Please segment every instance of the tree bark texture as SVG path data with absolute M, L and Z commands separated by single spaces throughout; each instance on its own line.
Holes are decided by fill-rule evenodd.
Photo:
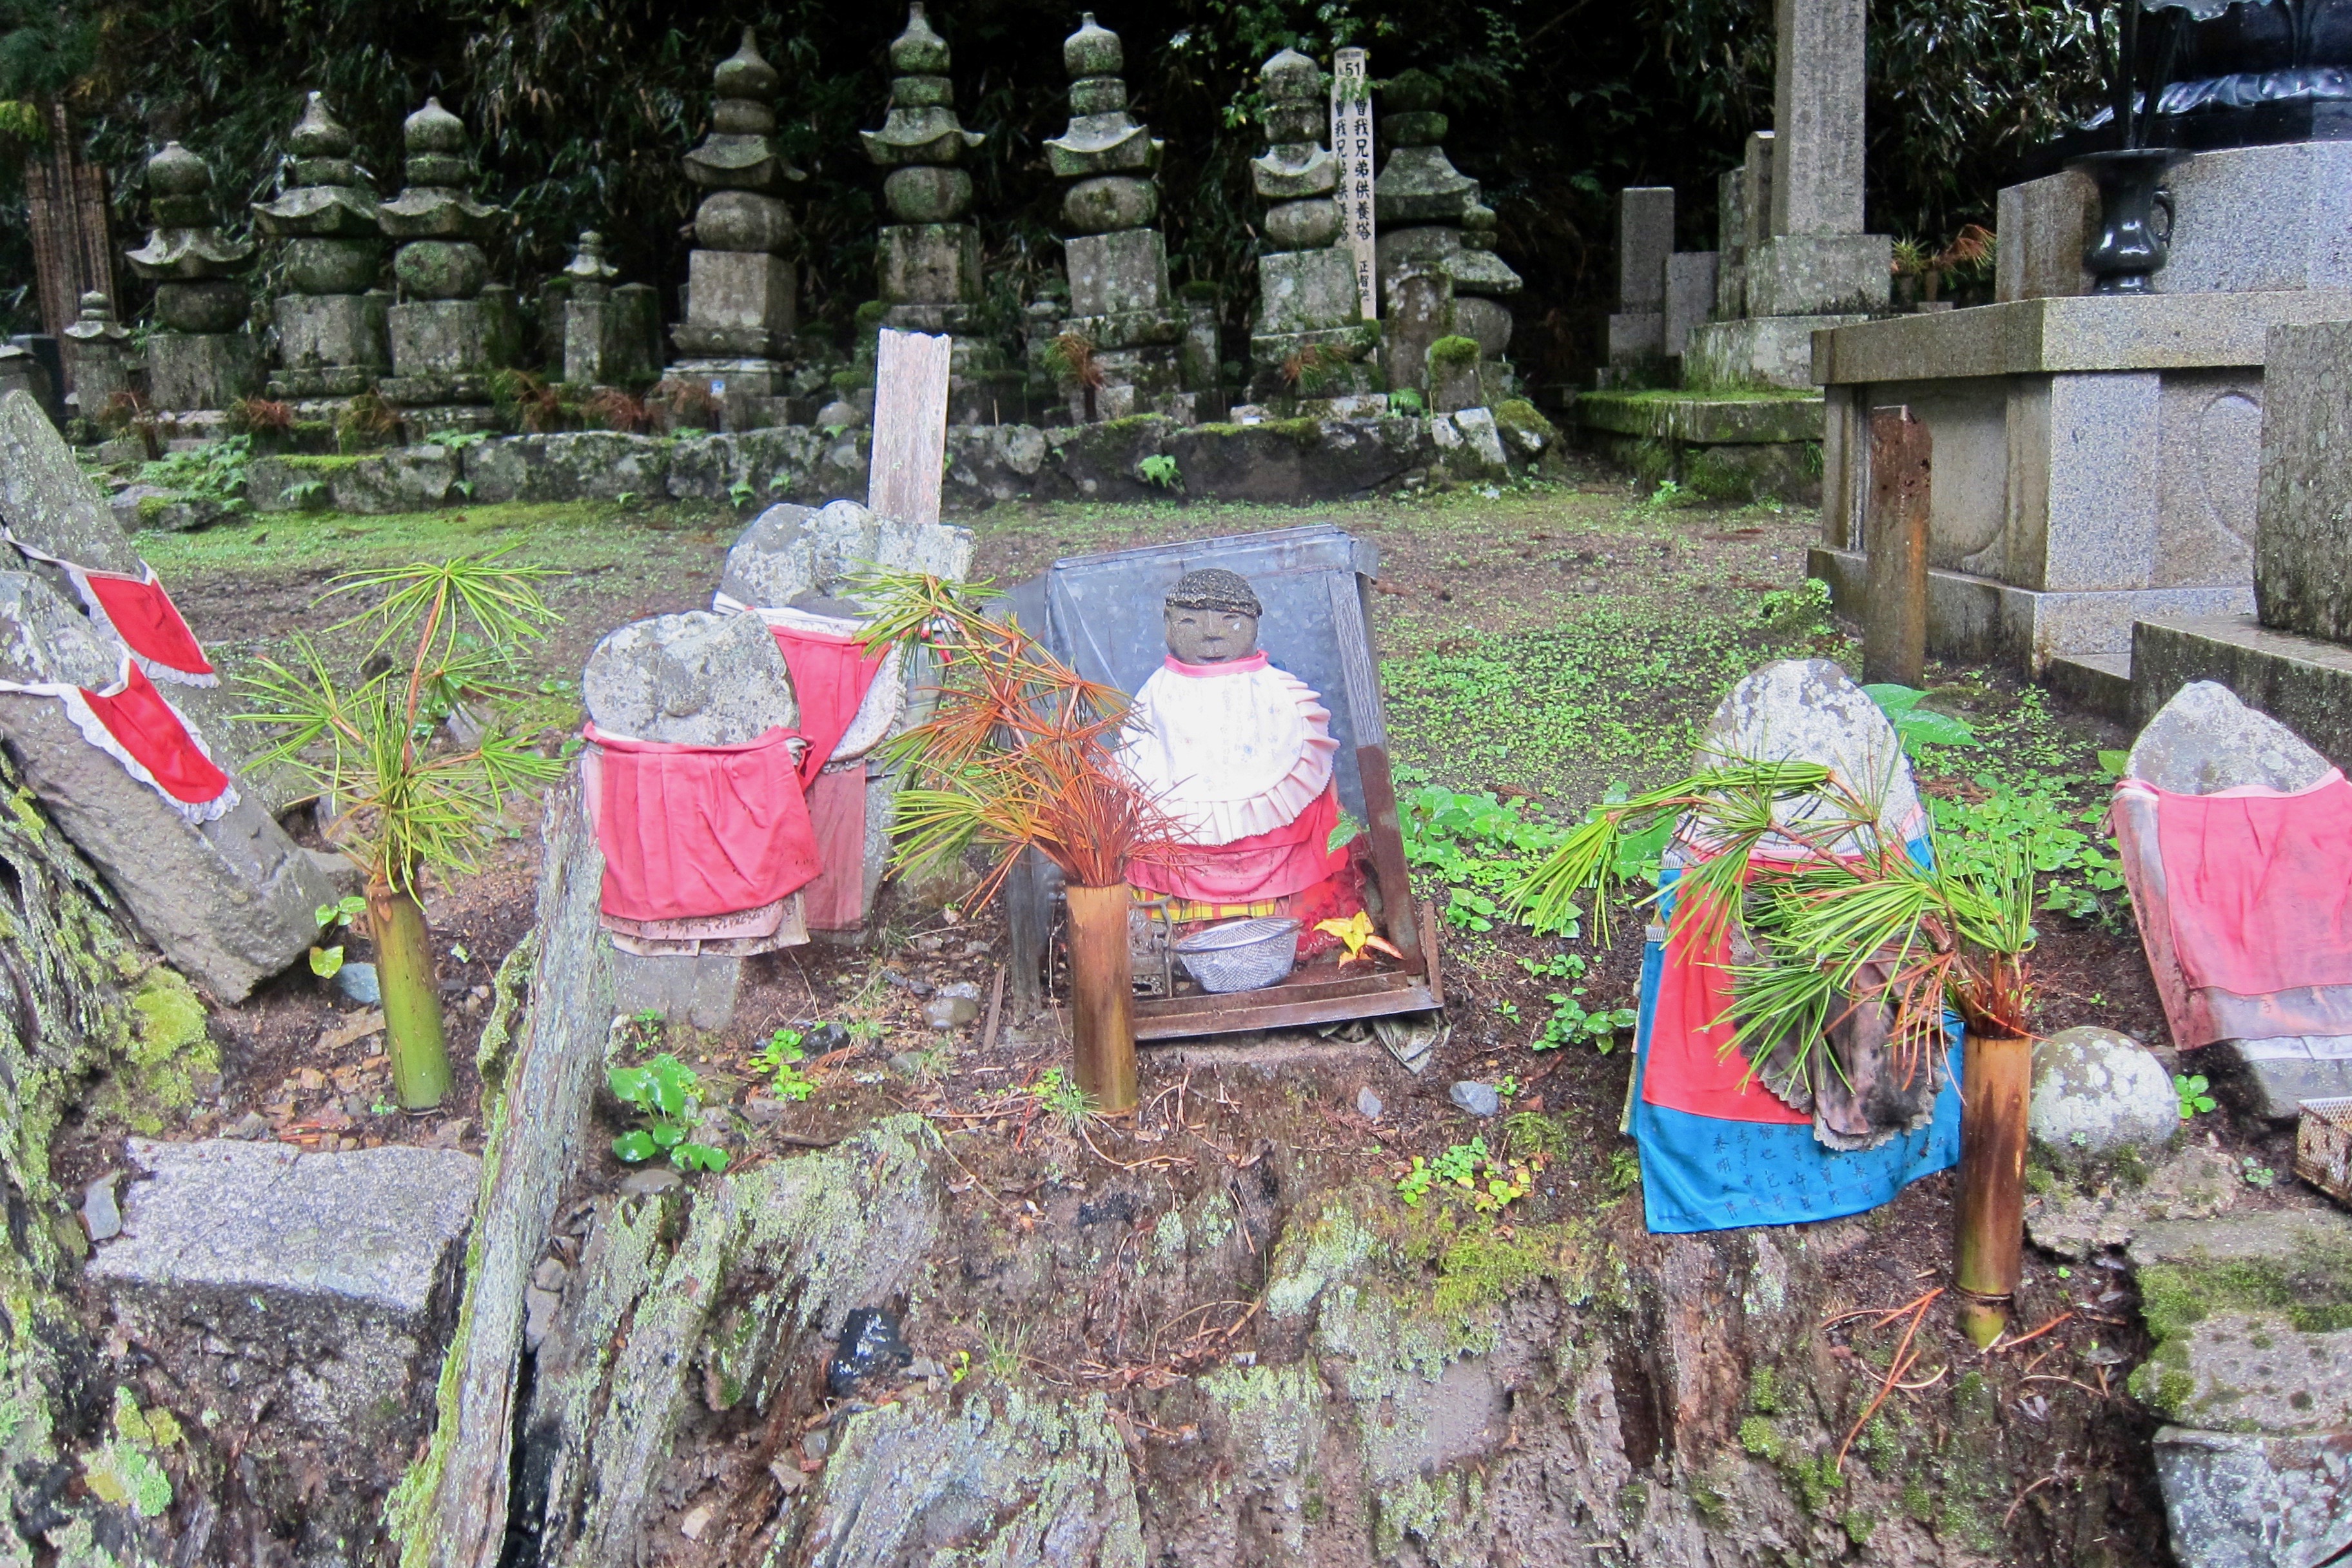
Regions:
M 442 1376 L 440 1425 L 431 1448 L 392 1508 L 406 1568 L 495 1568 L 505 1548 L 527 1287 L 552 1227 L 559 1194 L 584 1155 L 593 1092 L 602 1072 L 614 1007 L 611 952 L 596 918 L 604 862 L 582 805 L 576 773 L 548 799 L 537 924 L 530 938 L 529 998 L 506 1059 L 486 1052 L 484 1184 L 457 1327 Z

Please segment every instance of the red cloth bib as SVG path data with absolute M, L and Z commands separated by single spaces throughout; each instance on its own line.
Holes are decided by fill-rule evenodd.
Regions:
M 228 775 L 198 747 L 179 714 L 135 664 L 125 662 L 121 680 L 110 694 L 82 689 L 83 700 L 114 741 L 150 774 L 157 787 L 173 799 L 194 806 L 217 800 L 230 786 Z
M 600 907 L 605 914 L 638 921 L 701 919 L 761 908 L 800 889 L 816 875 L 820 862 L 806 805 L 786 746 L 795 734 L 780 727 L 741 746 L 696 746 L 643 742 L 602 734 L 590 723 L 585 735 L 601 751 L 597 832 L 606 860 Z
M 142 578 L 96 571 L 78 573 L 78 582 L 94 606 L 101 610 L 125 646 L 147 663 L 190 677 L 211 677 L 215 669 L 152 568 Z
M 1218 846 L 1184 846 L 1179 858 L 1130 860 L 1128 869 L 1129 882 L 1137 887 L 1203 903 L 1244 904 L 1287 897 L 1315 886 L 1348 864 L 1346 848 L 1329 849 L 1327 842 L 1338 824 L 1339 809 L 1334 783 L 1293 821 L 1279 828 Z
M 799 733 L 809 744 L 799 768 L 803 787 L 813 785 L 819 773 L 850 727 L 882 664 L 887 648 L 870 652 L 854 637 L 771 625 L 770 628 L 787 664 L 800 711 Z
M 216 686 L 217 675 L 152 567 L 142 561 L 138 575 L 101 570 L 43 552 L 0 529 L 0 538 L 26 557 L 64 570 L 93 617 L 109 626 L 151 676 L 178 684 Z
M 1727 926 L 1708 933 L 1714 940 L 1702 943 L 1697 940 L 1702 921 L 1670 921 L 1642 1078 L 1642 1099 L 1647 1103 L 1716 1120 L 1775 1124 L 1811 1124 L 1811 1116 L 1783 1102 L 1750 1074 L 1747 1058 L 1730 1047 L 1735 1029 L 1727 1018 L 1735 992 Z

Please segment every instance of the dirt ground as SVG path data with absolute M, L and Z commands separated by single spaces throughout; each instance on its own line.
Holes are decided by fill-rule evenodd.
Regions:
M 879 936 L 866 949 L 813 946 L 752 961 L 733 1029 L 666 1042 L 700 1073 L 707 1100 L 737 1106 L 723 1143 L 736 1163 L 783 1158 L 895 1109 L 921 1110 L 948 1131 L 968 1258 L 1012 1246 L 1066 1206 L 1079 1220 L 1118 1192 L 1131 1214 L 1188 1201 L 1277 1146 L 1312 1184 L 1387 1186 L 1405 1163 L 1479 1135 L 1545 1153 L 1542 1179 L 1510 1211 L 1522 1226 L 1594 1216 L 1639 1229 L 1626 1141 L 1616 1131 L 1626 1091 L 1630 1037 L 1532 1049 L 1559 980 L 1528 973 L 1566 952 L 1588 959 L 1588 1005 L 1633 1005 L 1642 921 L 1621 919 L 1611 948 L 1449 922 L 1441 937 L 1449 1030 L 1426 1072 L 1409 1075 L 1357 1026 L 1221 1044 L 1146 1047 L 1142 1114 L 1130 1125 L 1064 1121 L 1035 1087 L 1067 1054 L 1052 1024 L 998 1013 L 947 1032 L 924 1023 L 923 1001 L 959 980 L 995 994 L 1007 945 L 997 911 L 909 910 L 887 900 Z M 1310 508 L 1003 506 L 973 518 L 982 575 L 1016 582 L 1059 556 L 1328 520 L 1376 542 L 1381 554 L 1376 623 L 1396 755 L 1410 786 L 1502 794 L 1531 815 L 1569 819 L 1609 787 L 1670 777 L 1723 689 L 1765 658 L 1852 652 L 1844 633 L 1803 602 L 1804 553 L 1818 518 L 1801 508 L 1655 508 L 1621 479 L 1595 470 L 1565 486 Z M 425 519 L 278 518 L 144 542 L 195 629 L 232 668 L 334 618 L 313 603 L 336 572 L 446 551 L 506 548 L 552 569 L 547 596 L 565 622 L 533 655 L 534 723 L 559 731 L 577 723 L 576 676 L 597 636 L 637 616 L 706 606 L 724 551 L 746 519 L 702 510 L 501 507 Z M 381 1035 L 324 984 L 298 972 L 215 1018 L 223 1079 L 167 1137 L 237 1131 L 332 1148 L 397 1139 L 479 1146 L 471 1058 L 491 973 L 529 925 L 539 834 L 525 810 L 482 872 L 430 892 L 460 1087 L 441 1114 L 414 1120 L 386 1107 Z M 1172 1306 L 1105 1297 L 1007 1342 L 975 1282 L 960 1328 L 916 1350 L 937 1360 L 1010 1358 L 1045 1381 L 1147 1393 L 1190 1370 L 1256 1348 L 1256 1327 L 1238 1306 L 1174 1323 Z M 2131 1306 L 2034 1263 L 2020 1307 L 2024 1328 L 2071 1312 L 2046 1338 L 2042 1373 L 2007 1362 L 2000 1390 L 2032 1420 L 2074 1424 L 2075 1465 L 2145 1464 L 2144 1426 L 2106 1364 L 2079 1359 L 2098 1340 L 2137 1350 Z M 2095 756 L 2128 738 L 1986 670 L 1937 669 L 1936 701 L 1980 728 L 1984 747 L 1940 753 L 1920 768 L 1924 794 L 1968 801 L 2025 775 L 2069 778 L 2063 798 L 2087 808 L 2105 789 Z M 2085 918 L 2049 914 L 2037 956 L 2036 1029 L 2101 1023 L 2167 1050 L 2164 1020 L 2119 893 Z M 1885 1310 L 1914 1300 L 1949 1263 L 1949 1182 L 1918 1182 L 1871 1223 L 1871 1241 L 1837 1266 L 1845 1305 Z M 805 1100 L 776 1097 L 754 1058 L 773 1032 L 844 1026 L 804 1067 L 817 1086 Z M 2265 1203 L 2294 1203 L 2285 1141 L 2222 1110 L 2194 1130 L 2283 1173 Z M 2116 1563 L 2154 1561 L 2160 1515 L 2148 1487 L 2114 1524 Z M 86 1180 L 117 1161 L 116 1129 L 85 1128 L 59 1142 L 59 1179 Z M 1445 1086 L 1465 1077 L 1502 1087 L 1512 1131 L 1480 1124 L 1447 1101 Z M 2018 1562 L 2049 1541 L 2055 1487 L 2001 1521 Z M 1970 1354 L 1937 1315 L 1919 1331 L 1948 1367 Z M 1444 909 L 1452 889 L 1425 873 L 1416 892 Z M 1366 1088 L 1383 1104 L 1377 1121 L 1357 1109 Z

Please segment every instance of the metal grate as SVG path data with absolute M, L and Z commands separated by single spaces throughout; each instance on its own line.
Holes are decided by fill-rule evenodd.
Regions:
M 2294 1175 L 2324 1192 L 2340 1203 L 2352 1207 L 2352 1097 L 2303 1101 L 2294 1159 Z

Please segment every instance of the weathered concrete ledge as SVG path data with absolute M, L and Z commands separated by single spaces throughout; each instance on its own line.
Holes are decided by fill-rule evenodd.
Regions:
M 1652 391 L 1600 391 L 1580 395 L 1576 403 L 1576 417 L 1585 428 L 1628 436 L 1698 444 L 1818 442 L 1823 437 L 1825 400 L 1820 392 Z
M 2352 289 L 2283 289 L 2253 292 L 2042 298 L 1864 322 L 1817 332 L 1813 340 L 1813 381 L 1829 385 L 2021 374 L 2263 366 L 2267 332 L 2276 325 L 2352 319 Z
M 1507 481 L 1556 451 L 1559 433 L 1530 404 L 1518 401 L 1432 416 L 1307 419 L 1191 426 L 1148 416 L 1068 429 L 1010 425 L 950 426 L 944 499 L 949 508 L 974 508 L 1018 498 L 1118 501 L 1172 497 L 1278 503 L 1336 500 L 1400 488 Z M 257 511 L 337 510 L 380 514 L 467 504 L 635 498 L 759 504 L 785 500 L 811 503 L 865 492 L 871 432 L 790 426 L 674 438 L 600 431 L 490 437 L 473 444 L 424 445 L 356 456 L 257 458 L 250 469 L 247 498 Z
M 2226 686 L 2243 701 L 2284 723 L 2339 766 L 2352 769 L 2352 647 L 2263 628 L 2250 615 L 2202 616 L 2148 616 L 2137 622 L 2131 644 L 2131 672 L 2136 721 L 2144 722 L 2188 682 L 2208 679 Z

